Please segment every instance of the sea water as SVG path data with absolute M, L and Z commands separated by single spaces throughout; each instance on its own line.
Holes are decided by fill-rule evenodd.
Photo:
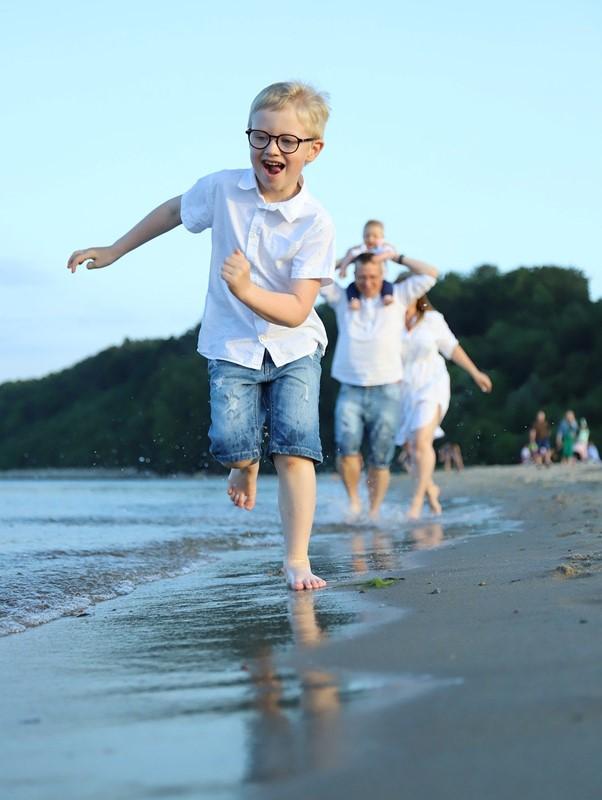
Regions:
M 266 571 L 277 571 L 282 559 L 282 537 L 277 507 L 277 484 L 274 476 L 261 476 L 257 506 L 251 513 L 233 507 L 225 495 L 225 479 L 212 477 L 194 479 L 72 480 L 0 480 L 0 636 L 23 631 L 62 616 L 84 614 L 95 604 L 130 592 L 141 584 L 201 569 L 209 576 L 222 572 L 230 559 L 243 564 L 244 581 L 265 584 Z M 381 522 L 378 527 L 357 525 L 346 524 L 343 486 L 333 475 L 320 478 L 315 526 L 311 545 L 313 570 L 330 580 L 344 581 L 359 573 L 399 568 L 410 551 L 446 543 L 457 537 L 508 530 L 512 523 L 500 518 L 493 507 L 476 506 L 467 498 L 459 498 L 440 520 L 425 518 L 423 526 L 409 526 L 404 522 L 403 507 L 392 501 L 383 505 Z
M 352 668 L 322 668 L 315 665 L 315 649 L 336 638 L 361 636 L 363 629 L 396 620 L 405 612 L 379 601 L 361 585 L 372 577 L 402 577 L 426 551 L 474 535 L 513 530 L 495 508 L 475 505 L 469 498 L 455 498 L 442 517 L 409 526 L 404 519 L 405 508 L 392 499 L 383 506 L 381 525 L 345 523 L 345 492 L 335 476 L 320 477 L 316 523 L 311 547 L 313 567 L 336 591 L 287 592 L 279 568 L 282 552 L 275 477 L 261 475 L 257 507 L 250 513 L 231 507 L 221 478 L 113 480 L 0 480 L 0 626 L 0 670 L 7 688 L 0 699 L 0 720 L 6 735 L 0 754 L 0 792 L 14 800 L 74 800 L 152 798 L 248 798 L 255 787 L 286 781 L 305 769 L 335 769 L 352 757 L 348 732 L 356 729 L 348 714 L 375 712 L 434 691 L 453 690 L 463 677 L 358 672 Z

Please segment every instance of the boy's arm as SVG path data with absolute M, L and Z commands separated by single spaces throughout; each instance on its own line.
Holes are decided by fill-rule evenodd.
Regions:
M 67 268 L 74 274 L 77 267 L 87 261 L 86 269 L 96 269 L 108 266 L 127 253 L 156 237 L 178 226 L 181 222 L 180 211 L 181 197 L 177 196 L 158 206 L 128 232 L 110 246 L 75 251 L 68 260 Z
M 321 282 L 319 278 L 313 278 L 293 280 L 291 293 L 273 292 L 253 284 L 250 278 L 250 264 L 240 249 L 236 251 L 226 259 L 222 268 L 222 276 L 233 295 L 259 316 L 269 322 L 287 327 L 296 327 L 305 321 L 312 309 L 319 292 Z

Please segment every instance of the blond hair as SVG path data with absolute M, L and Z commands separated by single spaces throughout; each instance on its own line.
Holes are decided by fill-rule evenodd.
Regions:
M 330 111 L 328 103 L 329 98 L 326 93 L 318 91 L 308 84 L 293 81 L 274 83 L 263 89 L 252 102 L 249 114 L 249 126 L 251 126 L 251 118 L 253 114 L 263 109 L 280 110 L 290 103 L 294 106 L 300 121 L 312 137 L 322 138 Z
M 384 234 L 384 224 L 382 221 L 374 219 L 369 219 L 365 224 L 363 229 L 364 233 L 368 228 L 373 227 L 379 227 L 383 232 Z

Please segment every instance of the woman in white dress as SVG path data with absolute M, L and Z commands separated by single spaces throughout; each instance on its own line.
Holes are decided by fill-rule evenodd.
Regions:
M 434 513 L 440 513 L 439 490 L 433 479 L 436 458 L 433 446 L 433 439 L 443 435 L 440 425 L 448 409 L 450 400 L 450 380 L 444 357 L 451 360 L 468 372 L 480 389 L 488 393 L 493 389 L 490 377 L 479 370 L 466 353 L 448 326 L 442 314 L 434 310 L 426 295 L 408 305 L 402 343 L 402 355 L 404 366 L 402 386 L 402 421 L 396 441 L 399 446 L 409 442 L 417 474 L 416 486 L 408 513 L 408 519 L 419 519 L 426 496 Z

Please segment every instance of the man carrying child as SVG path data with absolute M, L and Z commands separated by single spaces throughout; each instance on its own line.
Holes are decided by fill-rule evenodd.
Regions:
M 376 520 L 391 478 L 389 470 L 395 447 L 395 437 L 399 427 L 402 368 L 401 346 L 406 307 L 415 299 L 422 296 L 435 284 L 438 273 L 436 268 L 424 262 L 389 251 L 387 257 L 408 268 L 412 274 L 405 280 L 392 286 L 392 302 L 385 303 L 382 293 L 384 276 L 383 259 L 368 251 L 358 255 L 355 262 L 355 284 L 359 293 L 359 310 L 351 307 L 344 288 L 336 283 L 322 288 L 321 295 L 336 311 L 338 335 L 332 367 L 332 376 L 341 383 L 335 410 L 335 435 L 340 473 L 349 498 L 349 516 L 355 519 L 361 512 L 359 489 L 363 461 L 361 453 L 363 439 L 367 438 L 369 517 Z

